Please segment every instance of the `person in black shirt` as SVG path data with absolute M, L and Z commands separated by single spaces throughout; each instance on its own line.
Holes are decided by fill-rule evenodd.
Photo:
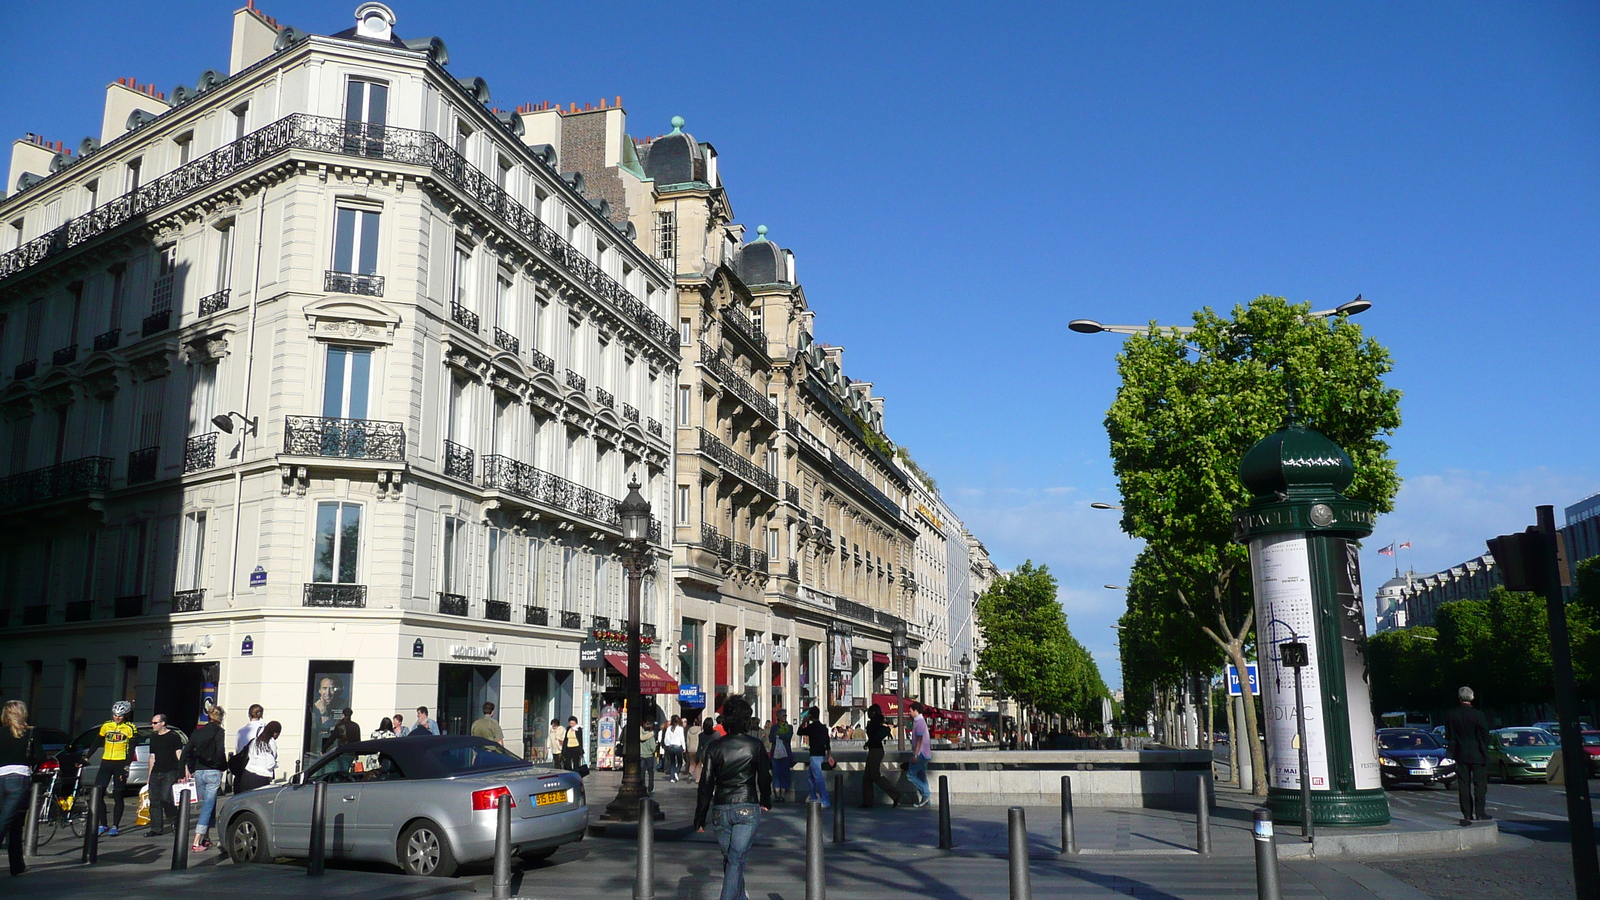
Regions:
M 867 752 L 863 782 L 863 798 L 860 808 L 873 808 L 875 801 L 874 785 L 879 786 L 897 807 L 900 803 L 900 793 L 893 781 L 884 775 L 881 768 L 885 752 L 883 740 L 890 734 L 890 728 L 886 725 L 881 707 L 875 703 L 867 708 L 868 719 L 865 748 Z
M 831 757 L 831 741 L 828 728 L 821 721 L 821 715 L 818 707 L 814 706 L 807 710 L 807 721 L 799 733 L 807 739 L 810 756 L 809 762 L 810 790 L 808 801 L 812 799 L 820 800 L 824 808 L 829 808 L 831 803 L 826 784 L 824 765 Z
M 1459 706 L 1447 713 L 1445 719 L 1448 753 L 1456 760 L 1458 797 L 1461 818 L 1458 823 L 1462 826 L 1469 826 L 1473 820 L 1492 820 L 1486 810 L 1486 794 L 1488 779 L 1489 743 L 1492 739 L 1486 715 L 1473 707 L 1474 693 L 1470 687 L 1462 686 L 1458 691 Z
M 772 784 L 770 760 L 761 739 L 747 733 L 755 726 L 750 705 L 743 697 L 730 697 L 722 707 L 722 721 L 727 733 L 707 746 L 704 765 L 699 783 L 694 825 L 702 833 L 709 820 L 717 835 L 724 857 L 724 879 L 719 900 L 741 900 L 746 897 L 744 881 L 745 861 L 759 826 L 762 811 L 770 810 L 772 802 Z
M 173 785 L 184 777 L 184 766 L 181 758 L 184 747 L 183 738 L 179 732 L 168 727 L 166 715 L 158 713 L 152 717 L 151 725 L 154 732 L 148 740 L 150 767 L 148 787 L 150 803 L 150 829 L 146 836 L 158 836 L 164 833 L 166 821 L 170 818 L 176 828 L 177 808 L 172 795 Z
M 27 725 L 27 707 L 21 700 L 6 701 L 0 713 L 0 833 L 7 836 L 10 870 L 14 877 L 26 871 L 24 859 L 24 822 L 27 816 L 32 772 L 42 760 L 42 753 L 32 728 Z

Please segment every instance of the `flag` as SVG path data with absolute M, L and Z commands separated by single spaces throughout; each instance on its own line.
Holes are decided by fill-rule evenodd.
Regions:
M 1399 549 L 1411 549 L 1412 544 L 1408 541 L 1399 544 Z
M 1395 554 L 1396 545 L 1392 543 L 1384 548 L 1380 548 L 1377 552 L 1381 555 L 1388 556 L 1394 556 Z

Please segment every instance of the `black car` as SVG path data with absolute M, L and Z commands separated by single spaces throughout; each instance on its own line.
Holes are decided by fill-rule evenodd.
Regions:
M 1407 783 L 1426 786 L 1438 783 L 1447 787 L 1453 784 L 1456 774 L 1456 762 L 1448 757 L 1446 748 L 1427 730 L 1409 728 L 1384 728 L 1377 731 L 1381 780 L 1385 788 Z

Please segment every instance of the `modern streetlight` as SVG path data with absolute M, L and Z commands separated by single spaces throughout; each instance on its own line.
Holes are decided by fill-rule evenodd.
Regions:
M 628 550 L 624 562 L 628 577 L 628 669 L 626 677 L 626 722 L 623 735 L 624 764 L 622 781 L 617 796 L 606 808 L 605 819 L 612 822 L 638 822 L 641 801 L 646 795 L 643 782 L 643 765 L 640 755 L 639 729 L 644 713 L 641 686 L 641 611 L 640 584 L 649 560 L 648 538 L 651 522 L 651 505 L 639 492 L 640 485 L 636 476 L 630 482 L 628 495 L 617 507 L 624 543 Z
M 907 629 L 904 620 L 896 620 L 892 630 L 892 648 L 895 654 L 894 664 L 897 677 L 897 727 L 897 749 L 903 751 L 905 747 L 904 732 L 905 710 L 905 684 L 906 680 L 905 657 L 908 645 Z
M 1108 325 L 1092 319 L 1075 319 L 1068 323 L 1069 330 L 1084 334 L 1107 333 L 1130 335 L 1144 334 L 1152 330 L 1183 334 L 1189 334 L 1195 331 L 1195 326 L 1149 325 Z M 1330 309 L 1309 312 L 1308 317 L 1315 318 L 1327 318 L 1337 315 L 1355 315 L 1370 309 L 1373 304 L 1359 295 L 1355 299 Z

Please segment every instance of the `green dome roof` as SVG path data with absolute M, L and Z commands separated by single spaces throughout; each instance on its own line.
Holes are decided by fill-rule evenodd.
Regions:
M 1254 497 L 1265 497 L 1280 493 L 1296 496 L 1342 492 L 1354 480 L 1353 464 L 1343 449 L 1323 435 L 1298 423 L 1289 423 L 1262 440 L 1247 452 L 1240 464 L 1240 478 Z

